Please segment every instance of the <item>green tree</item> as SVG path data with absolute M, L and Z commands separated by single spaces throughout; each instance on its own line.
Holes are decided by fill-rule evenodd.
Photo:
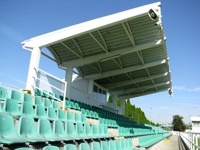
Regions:
M 183 121 L 182 122 L 183 117 L 178 115 L 174 115 L 173 118 L 172 124 L 173 126 L 173 130 L 176 131 L 185 131 L 185 125 Z
M 109 95 L 108 101 L 109 103 L 113 103 L 113 96 L 111 95 Z

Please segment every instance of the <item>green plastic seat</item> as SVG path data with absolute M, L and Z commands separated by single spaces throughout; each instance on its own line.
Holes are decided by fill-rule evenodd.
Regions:
M 21 113 L 24 115 L 33 116 L 34 118 L 35 114 L 34 109 L 32 103 L 28 102 L 25 102 L 25 100 L 22 104 Z
M 91 125 L 87 123 L 85 124 L 86 128 L 86 135 L 90 137 L 93 136 L 93 129 Z
M 53 133 L 59 138 L 63 140 L 67 140 L 68 138 L 68 136 L 65 131 L 64 127 L 64 123 L 60 120 L 55 120 L 53 123 Z
M 55 95 L 54 93 L 50 92 L 49 93 L 49 97 L 50 99 L 54 99 Z
M 73 113 L 69 111 L 65 112 L 68 114 L 66 114 L 67 118 L 67 121 L 73 121 L 74 123 L 75 119 L 74 113 Z
M 35 95 L 39 96 L 43 96 L 43 92 L 40 90 L 36 88 L 35 89 Z
M 57 114 L 55 109 L 51 107 L 50 106 L 47 110 L 47 115 L 50 120 L 56 120 L 57 118 Z
M 55 146 L 46 146 L 42 149 L 45 150 L 59 150 L 59 147 Z
M 81 114 L 81 120 L 84 124 L 85 123 L 87 122 L 86 115 L 85 114 Z
M 36 110 L 35 111 L 36 113 L 36 117 L 39 118 L 47 118 L 47 113 L 46 115 L 45 107 L 41 105 L 36 105 Z
M 7 114 L 2 114 L 4 113 L 0 114 L 0 144 L 6 144 L 21 143 L 27 142 L 27 140 L 23 139 L 23 138 L 16 134 L 15 126 L 14 122 L 13 117 Z
M 8 93 L 6 88 L 4 87 L 0 87 L 0 100 L 1 100 L 5 101 L 8 97 Z
M 16 100 L 12 99 L 8 99 L 5 101 L 4 108 L 4 112 L 6 112 L 11 115 L 14 116 L 20 116 L 21 114 L 20 110 L 19 112 L 18 102 Z
M 13 99 L 20 103 L 21 101 L 22 103 L 21 94 L 19 91 L 12 90 L 11 95 L 11 99 Z
M 98 125 L 92 124 L 91 127 L 92 125 L 93 135 L 95 137 L 101 136 L 99 134 L 99 130 L 97 126 Z
M 19 121 L 18 130 L 18 134 L 25 138 L 30 142 L 38 142 L 45 141 L 45 139 L 40 136 L 37 132 L 36 125 L 34 120 L 33 117 L 27 116 L 24 116 L 20 117 Z
M 77 148 L 75 144 L 66 144 L 68 145 L 64 145 L 64 150 L 77 150 Z
M 24 96 L 24 102 L 27 102 L 32 103 L 32 96 L 29 94 L 25 93 Z
M 73 122 L 67 121 L 65 124 L 65 130 L 66 134 L 70 137 L 68 138 L 75 139 L 79 139 L 81 138 L 77 137 L 77 132 L 75 126 Z
M 91 145 L 91 150 L 101 150 L 101 147 L 99 142 L 92 142 Z
M 53 101 L 52 104 L 54 109 L 59 109 L 59 102 L 57 101 Z
M 78 103 L 76 101 L 74 104 L 75 109 L 80 110 L 80 107 Z
M 54 135 L 52 130 L 50 121 L 47 119 L 39 119 L 38 124 L 38 131 L 39 135 L 46 139 L 46 140 L 51 141 L 57 141 L 59 140 L 57 136 L 55 136 L 55 133 Z
M 116 150 L 116 141 L 112 140 L 109 141 L 110 150 Z
M 101 150 L 110 150 L 110 149 L 109 145 L 107 141 L 101 141 Z M 121 148 L 120 150 L 122 150 Z
M 90 150 L 90 148 L 89 144 L 85 143 L 81 143 L 80 145 L 79 143 L 79 150 Z
M 76 128 L 77 134 L 80 138 L 84 139 L 88 138 L 86 136 L 86 133 L 84 124 L 80 123 L 76 123 Z
M 65 107 L 67 108 L 71 108 L 71 104 L 69 100 L 66 100 L 65 103 Z
M 116 150 L 122 150 L 121 140 L 116 140 Z
M 34 101 L 35 105 L 40 105 L 44 106 L 44 104 L 42 98 L 39 96 L 35 96 L 35 100 Z
M 44 100 L 44 106 L 48 108 L 52 106 L 51 103 L 50 99 L 46 98 Z
M 82 122 L 81 118 L 81 114 L 77 113 L 73 113 L 75 114 L 75 122 Z
M 32 148 L 26 147 L 23 147 L 14 149 L 15 150 L 34 150 Z
M 64 121 L 68 120 L 66 119 L 66 115 L 64 111 L 65 110 L 59 109 L 58 108 L 57 117 L 57 118 L 63 121 Z
M 46 98 L 49 98 L 49 96 L 48 92 L 44 90 L 43 92 L 43 96 Z

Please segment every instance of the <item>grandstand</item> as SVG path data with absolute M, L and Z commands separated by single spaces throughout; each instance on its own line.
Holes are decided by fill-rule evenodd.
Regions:
M 166 48 L 166 40 L 163 29 L 161 17 L 161 3 L 152 4 L 129 10 L 82 23 L 42 35 L 27 40 L 21 43 L 24 49 L 31 51 L 31 56 L 26 88 L 26 91 L 14 88 L 4 84 L 0 84 L 0 142 L 1 148 L 6 149 L 30 150 L 33 149 L 56 150 L 62 149 L 67 150 L 133 150 L 148 148 L 157 143 L 170 136 L 172 134 L 167 131 L 155 126 L 133 122 L 124 116 L 124 108 L 126 99 L 155 93 L 163 91 L 167 91 L 171 94 L 172 85 L 169 67 L 169 60 Z M 66 76 L 61 79 L 39 68 L 41 54 L 45 56 L 56 63 L 58 67 L 66 71 Z M 108 95 L 114 95 L 113 103 L 107 103 Z M 122 99 L 122 106 L 118 108 L 117 103 L 118 98 Z M 44 50 L 48 50 L 51 54 L 50 56 Z

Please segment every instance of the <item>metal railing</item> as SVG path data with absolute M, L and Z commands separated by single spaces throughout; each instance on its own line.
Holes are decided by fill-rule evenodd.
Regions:
M 59 95 L 62 95 L 63 97 L 63 102 L 62 100 L 63 105 L 63 109 L 65 109 L 65 105 L 66 89 L 67 83 L 66 81 L 55 76 L 43 70 L 38 68 L 34 68 L 36 72 L 37 76 L 38 77 L 34 77 L 35 79 L 35 84 L 34 89 L 38 89 L 42 91 L 46 94 L 50 96 L 59 101 L 62 101 L 56 97 L 52 95 L 47 92 L 49 87 L 50 90 L 51 89 L 49 92 L 55 93 Z
M 200 133 L 188 132 L 180 132 L 179 136 L 181 137 L 184 142 L 190 150 L 200 150 L 200 146 L 198 144 L 198 140 L 200 137 Z

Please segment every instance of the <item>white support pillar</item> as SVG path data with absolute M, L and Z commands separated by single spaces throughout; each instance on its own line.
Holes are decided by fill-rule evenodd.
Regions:
M 36 48 L 33 48 L 31 55 L 31 57 L 29 67 L 28 75 L 27 80 L 26 87 L 29 91 L 30 89 L 33 96 L 34 94 L 35 80 L 37 76 L 37 72 L 36 72 L 35 68 L 38 68 L 39 66 L 41 52 L 39 47 L 34 47 Z
M 66 98 L 67 96 L 70 101 L 71 97 L 71 85 L 72 81 L 73 69 L 72 67 L 68 67 L 66 72 L 65 81 L 67 82 L 66 91 Z
M 88 93 L 91 97 L 93 90 L 94 82 L 95 81 L 91 79 L 89 80 L 88 89 Z

